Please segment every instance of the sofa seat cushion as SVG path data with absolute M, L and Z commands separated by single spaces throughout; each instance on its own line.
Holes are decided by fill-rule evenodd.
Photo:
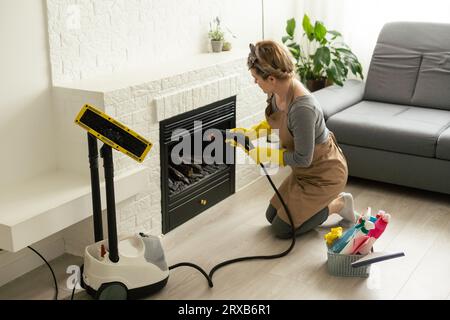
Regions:
M 365 100 L 328 118 L 327 124 L 328 128 L 334 132 L 339 142 L 346 144 L 377 149 L 434 158 L 436 155 L 436 147 L 439 136 L 450 124 L 450 111 L 418 107 L 377 102 Z
M 438 139 L 436 150 L 436 157 L 440 159 L 449 160 L 450 160 L 450 127 L 449 127 L 441 133 Z
M 335 85 L 329 86 L 322 89 L 314 92 L 313 94 L 319 103 L 323 111 L 324 116 L 325 120 L 334 114 L 353 105 L 362 101 L 365 84 L 361 81 L 353 79 L 348 79 L 342 87 Z

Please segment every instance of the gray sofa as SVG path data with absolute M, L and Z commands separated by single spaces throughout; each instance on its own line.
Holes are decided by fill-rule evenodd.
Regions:
M 348 80 L 343 87 L 331 86 L 314 93 L 323 108 L 327 125 L 335 134 L 348 160 L 349 174 L 353 176 L 450 194 L 450 24 L 397 22 L 386 24 L 381 31 L 373 54 L 366 82 Z

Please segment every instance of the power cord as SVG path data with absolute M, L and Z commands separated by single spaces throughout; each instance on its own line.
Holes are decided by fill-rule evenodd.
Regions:
M 75 282 L 72 292 L 71 296 L 71 300 L 74 300 L 74 296 L 77 284 L 78 284 L 78 280 L 76 281 Z
M 182 266 L 189 266 L 194 268 L 200 271 L 204 275 L 208 282 L 209 287 L 212 288 L 213 284 L 212 279 L 215 272 L 221 268 L 231 264 L 244 261 L 255 260 L 267 260 L 280 258 L 287 255 L 290 251 L 294 248 L 296 241 L 295 229 L 293 220 L 292 215 L 289 209 L 270 176 L 264 164 L 260 162 L 260 165 L 264 172 L 269 182 L 283 206 L 288 216 L 291 227 L 292 242 L 288 248 L 284 251 L 278 254 L 268 255 L 251 256 L 241 257 L 224 261 L 224 262 L 218 264 L 211 269 L 209 275 L 202 269 L 198 266 L 194 264 L 190 263 L 180 263 L 169 267 L 169 270 Z M 248 150 L 250 147 L 250 143 L 247 137 L 245 140 L 245 148 Z
M 292 241 L 290 246 L 284 251 L 278 254 L 268 255 L 252 256 L 242 257 L 224 261 L 224 262 L 220 263 L 212 268 L 209 274 L 209 279 L 208 281 L 212 280 L 214 273 L 219 269 L 223 267 L 234 263 L 251 260 L 266 260 L 279 258 L 285 256 L 292 250 L 295 245 L 296 241 L 295 230 L 292 215 L 288 207 L 284 201 L 281 195 L 269 175 L 266 168 L 263 163 L 260 163 L 260 167 L 261 166 L 269 182 L 276 193 L 286 212 L 288 216 L 291 227 L 292 237 Z
M 224 262 L 218 264 L 211 269 L 209 275 L 199 266 L 189 262 L 183 262 L 170 266 L 169 270 L 184 266 L 195 268 L 197 270 L 207 279 L 208 285 L 211 289 L 214 285 L 213 284 L 212 278 L 215 272 L 221 268 L 231 264 L 244 261 L 255 260 L 266 260 L 279 258 L 285 256 L 292 250 L 295 245 L 296 241 L 295 230 L 292 215 L 289 209 L 271 178 L 266 168 L 263 163 L 259 163 L 264 172 L 269 182 L 283 206 L 288 216 L 291 227 L 292 241 L 290 246 L 284 251 L 278 254 L 253 256 L 242 257 L 224 261 Z M 72 301 L 74 296 L 75 286 L 72 292 Z
M 199 266 L 192 263 L 186 262 L 183 262 L 176 264 L 169 267 L 169 271 L 170 270 L 183 266 L 186 266 L 191 267 L 196 269 L 204 275 L 208 282 L 209 287 L 211 288 L 213 287 L 213 283 L 211 277 L 200 267 Z
M 264 172 L 272 187 L 283 206 L 288 216 L 291 227 L 292 241 L 290 246 L 284 251 L 278 254 L 253 256 L 242 257 L 224 261 L 224 262 L 218 264 L 211 269 L 209 275 L 200 267 L 192 263 L 187 262 L 183 262 L 170 266 L 169 269 L 170 270 L 183 266 L 191 267 L 197 269 L 207 280 L 209 286 L 211 289 L 214 285 L 213 284 L 212 278 L 215 272 L 224 266 L 243 261 L 262 259 L 266 260 L 279 258 L 287 255 L 294 247 L 296 242 L 295 229 L 291 212 L 286 204 L 283 199 L 277 188 L 270 177 L 264 164 L 260 162 L 260 165 Z M 245 137 L 244 147 L 249 150 L 251 144 L 248 138 L 249 137 Z M 226 137 L 226 131 L 221 130 L 222 134 Z M 237 139 L 235 136 L 235 140 Z
M 38 255 L 46 264 L 50 270 L 52 274 L 54 282 L 55 287 L 55 291 L 54 300 L 58 300 L 58 287 L 56 277 L 54 272 L 52 268 L 45 258 L 37 251 L 31 247 L 29 245 L 28 248 Z
M 213 267 L 208 275 L 202 268 L 195 264 L 188 262 L 184 262 L 178 263 L 169 267 L 169 270 L 184 266 L 195 268 L 197 270 L 207 279 L 208 285 L 211 289 L 214 285 L 212 279 L 213 276 L 216 271 L 225 266 L 235 263 L 244 261 L 261 259 L 262 260 L 266 260 L 279 258 L 285 256 L 292 250 L 296 243 L 295 230 L 292 215 L 289 209 L 275 185 L 270 177 L 264 164 L 260 163 L 260 167 L 261 166 L 269 182 L 276 193 L 282 204 L 288 216 L 291 225 L 292 239 L 291 245 L 284 251 L 278 254 L 269 255 L 251 256 L 237 258 L 225 261 Z M 71 300 L 73 300 L 76 284 L 73 289 Z

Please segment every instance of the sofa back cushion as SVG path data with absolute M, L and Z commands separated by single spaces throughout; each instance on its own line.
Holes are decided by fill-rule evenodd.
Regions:
M 387 23 L 381 31 L 375 48 L 369 69 L 364 96 L 364 99 L 397 104 L 404 104 L 450 110 L 450 24 L 403 22 Z
M 412 104 L 417 105 L 450 110 L 450 52 L 444 52 L 440 53 L 424 53 L 413 97 L 412 98 Z

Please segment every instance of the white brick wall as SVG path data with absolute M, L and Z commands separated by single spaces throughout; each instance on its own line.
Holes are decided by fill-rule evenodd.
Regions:
M 199 84 L 160 95 L 153 98 L 156 115 L 155 120 L 158 122 L 174 116 L 194 109 L 226 98 L 232 96 L 237 95 L 237 86 L 238 74 L 222 77 L 203 82 Z
M 183 0 L 47 0 L 49 40 L 53 82 L 57 84 L 116 72 L 130 66 L 152 65 L 208 51 L 209 43 L 207 36 L 210 21 L 217 16 L 221 17 L 224 25 L 230 28 L 238 38 L 227 37 L 233 42 L 233 47 L 246 47 L 261 36 L 260 0 Z

